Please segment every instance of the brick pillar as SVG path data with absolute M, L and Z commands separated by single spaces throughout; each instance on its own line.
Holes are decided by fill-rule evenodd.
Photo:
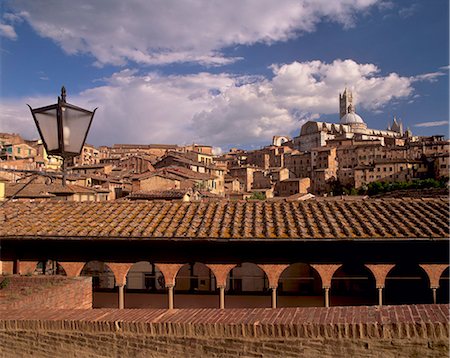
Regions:
M 38 263 L 38 261 L 22 261 L 20 267 L 20 272 L 18 272 L 22 275 L 26 275 L 33 274 L 35 270 Z
M 58 263 L 64 270 L 66 274 L 66 276 L 71 277 L 75 277 L 79 276 L 82 270 L 86 263 L 84 262 L 62 262 L 58 261 Z
M 225 309 L 225 296 L 226 280 L 230 271 L 237 265 L 233 264 L 205 264 L 213 273 L 215 277 L 216 281 L 216 285 L 219 289 L 219 305 L 220 309 Z
M 269 287 L 272 291 L 271 298 L 271 307 L 276 309 L 277 294 L 276 290 L 277 290 L 279 278 L 284 270 L 290 265 L 287 264 L 258 264 L 259 267 L 264 271 L 268 278 L 269 283 Z
M 433 297 L 433 303 L 436 303 L 436 291 L 439 287 L 439 280 L 443 273 L 449 266 L 448 264 L 420 264 L 419 266 L 427 273 L 430 283 L 430 288 L 432 289 Z
M 376 287 L 378 290 L 378 300 L 379 306 L 382 306 L 383 302 L 383 290 L 385 286 L 385 281 L 388 274 L 392 269 L 395 265 L 393 264 L 366 264 L 365 266 L 371 271 L 375 278 L 376 282 Z
M 180 269 L 184 264 L 165 264 L 155 263 L 155 264 L 162 273 L 164 277 L 165 282 L 165 286 L 168 290 L 168 306 L 169 310 L 174 308 L 174 304 L 173 289 L 175 285 L 175 279 L 177 274 Z
M 116 286 L 118 286 L 118 294 L 119 298 L 118 303 L 119 309 L 123 309 L 125 305 L 124 304 L 124 287 L 126 283 L 126 278 L 127 274 L 131 267 L 132 267 L 133 263 L 105 263 L 111 270 L 113 273 L 115 277 Z
M 334 274 L 342 265 L 340 264 L 311 264 L 311 267 L 315 269 L 318 273 L 321 278 L 322 283 L 322 287 L 324 290 L 324 305 L 325 307 L 329 307 L 329 290 L 331 287 L 331 280 Z

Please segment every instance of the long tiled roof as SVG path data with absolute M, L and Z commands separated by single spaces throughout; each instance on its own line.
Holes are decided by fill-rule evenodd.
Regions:
M 196 202 L 187 203 L 179 202 L 74 202 L 8 203 L 0 209 L 0 237 L 78 238 L 171 239 L 266 239 L 273 240 L 292 239 L 449 239 L 449 205 L 447 200 L 439 199 L 372 199 L 367 201 L 349 202 L 340 201 L 326 202 L 308 201 L 304 202 L 220 201 Z
M 77 193 L 88 193 L 94 194 L 96 191 L 91 188 L 89 188 L 77 185 L 68 185 L 64 186 L 61 184 L 54 183 L 50 184 L 45 184 L 35 183 L 29 184 L 23 189 L 26 184 L 19 183 L 7 184 L 5 192 L 6 197 L 14 196 L 18 198 L 42 198 L 54 196 L 58 194 L 67 194 L 69 195 Z
M 133 200 L 137 200 L 141 199 L 148 200 L 155 200 L 162 199 L 160 200 L 168 199 L 166 200 L 177 199 L 182 199 L 190 191 L 186 189 L 172 189 L 170 190 L 159 190 L 143 191 L 145 190 L 134 192 L 129 195 L 124 199 Z

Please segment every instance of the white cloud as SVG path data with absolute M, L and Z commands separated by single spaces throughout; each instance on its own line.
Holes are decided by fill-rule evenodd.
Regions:
M 0 36 L 2 36 L 12 40 L 16 40 L 17 39 L 17 35 L 13 26 L 7 24 L 1 23 L 0 24 Z
M 214 96 L 214 90 L 221 93 L 234 84 L 234 77 L 224 74 L 213 75 L 208 73 L 180 76 L 163 76 L 153 73 L 140 76 L 133 70 L 124 70 L 107 79 L 104 86 L 93 88 L 82 93 L 77 100 L 88 108 L 99 106 L 92 128 L 92 140 L 98 143 L 99 141 L 107 144 L 116 143 L 166 143 L 187 144 L 198 141 L 195 128 L 192 127 L 192 118 L 197 112 L 208 109 Z
M 16 99 L 1 99 L 0 104 L 0 132 L 14 133 L 18 133 L 27 139 L 36 139 L 39 137 L 29 109 L 26 104 L 28 104 L 34 108 L 53 103 L 56 103 L 56 95 L 53 99 L 47 96 L 38 96 L 30 98 L 32 97 Z
M 289 133 L 300 125 L 291 114 L 288 109 L 279 105 L 277 99 L 273 96 L 270 82 L 263 81 L 261 82 L 231 87 L 225 92 L 215 97 L 211 102 L 210 108 L 196 113 L 193 118 L 193 127 L 201 140 L 210 139 L 214 144 L 233 146 L 243 146 L 253 143 L 267 143 L 274 134 L 281 133 Z
M 435 82 L 437 81 L 439 77 L 446 75 L 446 73 L 439 71 L 435 72 L 434 72 L 417 75 L 412 77 L 412 81 L 422 81 Z
M 398 13 L 400 17 L 405 19 L 410 17 L 414 15 L 418 12 L 420 8 L 418 4 L 413 4 L 409 6 L 401 8 L 398 12 Z
M 247 45 L 259 42 L 270 43 L 289 40 L 303 32 L 313 32 L 318 23 L 324 20 L 337 22 L 346 27 L 353 26 L 357 14 L 365 11 L 381 0 L 286 0 L 208 1 L 194 0 L 189 2 L 156 0 L 111 1 L 71 0 L 47 2 L 43 1 L 15 0 L 10 5 L 17 15 L 25 19 L 42 36 L 52 39 L 69 54 L 90 53 L 95 57 L 97 65 L 110 64 L 123 65 L 130 61 L 142 64 L 164 64 L 178 62 L 197 62 L 203 64 L 220 65 L 232 62 L 237 58 L 226 57 L 221 51 L 228 46 L 243 44 Z
M 449 124 L 449 121 L 429 121 L 431 122 L 426 122 L 418 123 L 413 126 L 417 127 L 431 127 L 444 126 Z
M 359 64 L 352 60 L 336 60 L 329 64 L 319 61 L 305 62 L 301 63 L 297 62 L 280 66 L 273 66 L 275 76 L 273 80 L 273 91 L 277 98 L 288 108 L 299 108 L 305 111 L 316 113 L 327 114 L 335 113 L 338 107 L 338 94 L 347 86 L 353 90 L 355 100 L 358 106 L 371 110 L 377 109 L 395 98 L 408 97 L 412 92 L 411 79 L 392 73 L 386 76 L 378 76 L 379 70 L 374 64 Z
M 4 37 L 8 38 L 12 40 L 17 40 L 18 36 L 14 28 L 14 24 L 23 22 L 23 17 L 24 19 L 25 14 L 21 12 L 19 12 L 16 14 L 5 12 L 2 16 L 3 21 L 0 21 L 0 37 Z
M 191 75 L 177 75 L 165 76 L 155 73 L 140 74 L 136 71 L 127 69 L 101 81 L 105 83 L 75 96 L 68 90 L 68 101 L 88 109 L 98 108 L 88 141 L 94 145 L 120 143 L 167 143 L 188 144 L 193 142 L 222 147 L 260 145 L 269 143 L 273 135 L 296 135 L 304 121 L 318 119 L 320 115 L 338 113 L 338 95 L 347 83 L 355 91 L 357 109 L 361 107 L 371 110 L 382 108 L 394 100 L 410 99 L 413 92 L 412 79 L 394 73 L 383 76 L 374 64 L 359 64 L 352 60 L 337 60 L 331 63 L 325 63 L 320 61 L 302 62 L 273 66 L 274 77 L 270 80 L 262 77 L 237 76 L 225 73 L 213 74 L 205 72 Z M 13 102 L 3 102 L 0 107 L 1 118 L 0 130 L 18 132 L 27 136 L 34 131 L 34 125 L 25 105 L 28 101 L 33 106 L 41 106 L 55 102 L 56 95 L 54 99 L 45 98 L 25 99 Z

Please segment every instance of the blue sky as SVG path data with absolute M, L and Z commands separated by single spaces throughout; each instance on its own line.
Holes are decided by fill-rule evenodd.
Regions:
M 1 95 L 0 132 L 17 132 L 28 138 L 38 137 L 25 103 L 38 106 L 54 103 L 63 83 L 67 89 L 69 102 L 89 108 L 99 107 L 87 141 L 95 145 L 111 145 L 115 143 L 203 143 L 226 149 L 230 147 L 255 148 L 269 144 L 273 135 L 298 135 L 300 126 L 308 120 L 338 122 L 338 95 L 346 86 L 352 89 L 356 98 L 356 110 L 371 128 L 385 129 L 395 115 L 417 135 L 448 134 L 449 106 L 449 6 L 447 0 L 397 0 L 302 0 L 196 1 L 184 2 L 148 1 L 64 1 L 17 0 L 2 2 L 0 23 Z

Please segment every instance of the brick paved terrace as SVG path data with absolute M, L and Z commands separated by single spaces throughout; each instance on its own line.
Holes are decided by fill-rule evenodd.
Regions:
M 347 357 L 351 355 L 369 357 L 442 357 L 448 355 L 449 319 L 449 305 L 410 305 L 410 306 L 306 308 L 254 309 L 176 309 L 172 310 L 158 309 L 105 309 L 87 310 L 65 309 L 16 309 L 1 312 L 0 327 L 0 356 L 7 357 L 37 354 L 41 357 L 60 356 L 85 356 L 96 357 L 109 356 L 166 357 L 170 356 L 221 357 L 243 356 L 250 357 L 276 356 L 291 357 L 300 356 Z

